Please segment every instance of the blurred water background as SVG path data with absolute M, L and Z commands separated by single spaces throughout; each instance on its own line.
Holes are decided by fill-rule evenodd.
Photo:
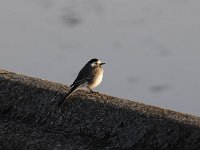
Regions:
M 196 0 L 0 0 L 0 68 L 69 85 L 73 82 L 77 74 L 86 62 L 92 58 L 96 57 L 107 63 L 104 67 L 105 72 L 102 84 L 94 90 L 107 94 L 141 102 L 191 114 L 200 115 L 200 45 L 200 1 Z

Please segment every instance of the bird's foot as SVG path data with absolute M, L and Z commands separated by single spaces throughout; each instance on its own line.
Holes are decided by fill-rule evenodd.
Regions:
M 95 91 L 94 91 L 90 88 L 88 86 L 88 88 L 91 94 L 92 93 L 100 93 Z
M 100 92 L 93 91 L 92 93 L 94 94 L 98 94 Z

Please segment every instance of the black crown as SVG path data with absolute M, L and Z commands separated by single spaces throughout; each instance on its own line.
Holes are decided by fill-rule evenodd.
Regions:
M 90 64 L 98 61 L 98 59 L 96 58 L 91 59 L 88 63 L 90 63 Z

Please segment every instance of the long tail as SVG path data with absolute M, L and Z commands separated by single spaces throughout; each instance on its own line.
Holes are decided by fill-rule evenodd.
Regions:
M 78 88 L 75 86 L 73 86 L 69 92 L 69 93 L 64 96 L 64 97 L 58 104 L 59 108 L 61 106 L 65 99 L 66 99 Z

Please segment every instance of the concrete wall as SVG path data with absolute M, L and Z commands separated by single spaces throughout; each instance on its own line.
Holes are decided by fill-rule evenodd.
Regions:
M 57 105 L 69 89 L 64 85 L 22 75 L 0 70 L 0 149 L 45 149 L 92 149 L 120 149 L 149 150 L 167 150 L 171 149 L 182 150 L 196 150 L 200 149 L 200 118 L 190 115 L 176 112 L 127 100 L 96 93 L 92 94 L 82 90 L 75 92 L 64 104 L 60 112 Z

